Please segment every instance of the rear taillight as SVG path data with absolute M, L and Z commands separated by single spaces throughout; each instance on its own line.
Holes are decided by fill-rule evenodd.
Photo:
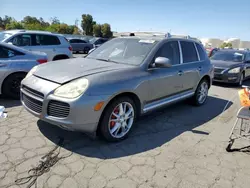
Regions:
M 70 46 L 69 49 L 71 51 L 74 49 Z
M 47 59 L 39 59 L 36 61 L 40 64 L 46 63 L 47 61 Z

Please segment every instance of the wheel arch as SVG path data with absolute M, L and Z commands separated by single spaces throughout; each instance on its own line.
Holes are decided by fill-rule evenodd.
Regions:
M 210 76 L 208 75 L 204 75 L 200 81 L 197 86 L 197 88 L 199 84 L 204 80 L 206 80 L 208 82 L 209 86 L 209 88 L 210 88 L 212 84 L 212 80 Z
M 23 71 L 15 71 L 17 72 L 12 72 L 9 74 L 5 75 L 5 77 L 2 82 L 1 85 L 1 89 L 0 87 L 1 91 L 0 93 L 3 94 L 3 87 L 4 83 L 7 79 L 8 78 L 13 75 L 16 74 L 21 74 L 19 73 L 23 74 L 27 74 L 29 72 Z
M 97 134 L 99 134 L 100 122 L 101 122 L 105 111 L 112 102 L 118 98 L 123 97 L 130 97 L 128 98 L 132 99 L 136 106 L 137 115 L 138 117 L 141 113 L 141 106 L 142 106 L 141 102 L 139 98 L 135 93 L 130 91 L 126 91 L 126 92 L 119 93 L 111 97 L 109 101 L 108 101 L 104 107 L 104 109 L 103 109 L 101 114 L 99 118 L 98 125 L 96 130 Z

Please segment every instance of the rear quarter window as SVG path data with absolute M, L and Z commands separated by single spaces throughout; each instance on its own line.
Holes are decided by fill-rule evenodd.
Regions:
M 59 45 L 61 44 L 59 39 L 57 38 L 59 37 L 48 35 L 36 35 L 36 45 Z
M 199 55 L 201 61 L 205 60 L 207 55 L 205 51 L 201 46 L 202 45 L 195 43 L 197 44 L 195 44 L 198 51 Z
M 189 63 L 198 61 L 198 58 L 196 49 L 193 42 L 185 41 L 180 41 L 182 52 L 183 59 L 183 63 Z

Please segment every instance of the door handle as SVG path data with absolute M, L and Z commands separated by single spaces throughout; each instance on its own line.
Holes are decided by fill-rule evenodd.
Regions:
M 202 69 L 202 67 L 198 67 L 198 71 L 201 71 Z
M 183 71 L 179 71 L 178 74 L 180 77 L 183 73 Z

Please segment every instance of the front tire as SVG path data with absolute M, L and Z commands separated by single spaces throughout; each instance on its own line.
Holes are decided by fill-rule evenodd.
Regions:
M 199 84 L 196 90 L 195 94 L 192 99 L 192 103 L 196 106 L 200 106 L 204 104 L 206 102 L 208 94 L 209 85 L 207 81 L 208 80 L 203 79 Z
M 242 73 L 240 77 L 240 79 L 238 85 L 238 86 L 242 86 L 244 79 L 244 73 Z
M 90 49 L 89 47 L 85 47 L 84 49 L 84 53 L 87 54 L 89 54 L 87 53 L 91 50 Z
M 24 73 L 15 73 L 7 77 L 4 81 L 2 88 L 4 96 L 9 97 L 16 100 L 20 99 L 20 89 L 21 81 L 25 78 L 26 74 Z
M 107 141 L 114 142 L 122 140 L 126 138 L 131 130 L 132 127 L 136 119 L 137 113 L 135 104 L 133 100 L 132 100 L 128 97 L 120 97 L 111 102 L 105 110 L 102 118 L 100 122 L 100 130 L 101 134 Z

